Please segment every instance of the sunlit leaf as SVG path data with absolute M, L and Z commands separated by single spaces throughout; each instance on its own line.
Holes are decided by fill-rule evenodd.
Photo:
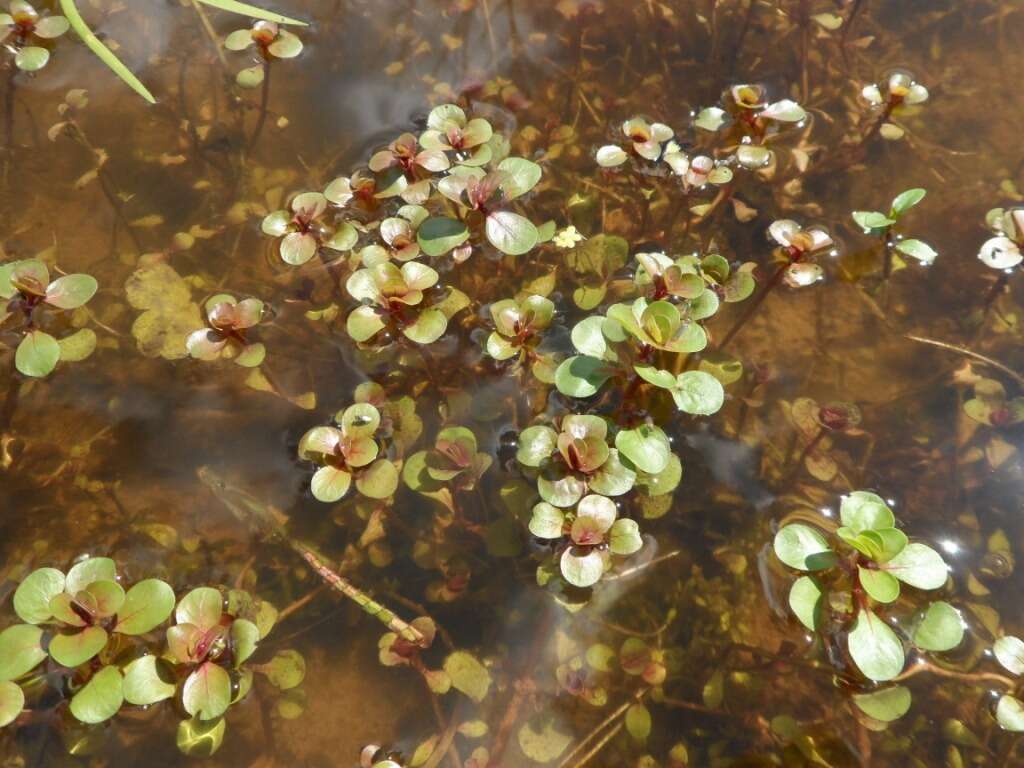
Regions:
M 902 672 L 905 658 L 902 643 L 890 627 L 870 610 L 861 609 L 848 636 L 848 645 L 850 654 L 859 669 L 866 677 L 877 682 L 882 682 L 893 679 Z
M 124 670 L 123 690 L 125 699 L 128 703 L 140 706 L 147 706 L 172 697 L 177 689 L 173 671 L 166 662 L 154 655 L 148 654 L 132 661 Z
M 56 339 L 48 333 L 35 329 L 25 334 L 18 346 L 15 355 L 15 364 L 18 371 L 27 376 L 39 378 L 44 377 L 53 371 L 60 358 L 60 347 Z
M 108 666 L 98 671 L 81 690 L 76 693 L 71 700 L 70 711 L 78 721 L 88 724 L 96 724 L 109 719 L 116 714 L 124 702 L 122 673 L 116 667 Z

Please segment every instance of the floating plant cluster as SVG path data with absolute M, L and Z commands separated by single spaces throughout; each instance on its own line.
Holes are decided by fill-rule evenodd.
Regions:
M 652 529 L 671 512 L 689 448 L 679 436 L 710 439 L 696 421 L 736 405 L 740 423 L 761 406 L 769 369 L 725 352 L 770 295 L 823 283 L 840 257 L 840 214 L 792 203 L 815 151 L 808 137 L 817 117 L 804 83 L 804 106 L 759 84 L 733 84 L 714 105 L 693 110 L 685 132 L 648 117 L 618 115 L 608 132 L 576 155 L 594 188 L 622 204 L 615 226 L 586 193 L 549 206 L 552 163 L 501 110 L 470 97 L 434 106 L 417 129 L 377 145 L 364 165 L 336 178 L 337 169 L 260 190 L 267 202 L 233 208 L 240 225 L 254 215 L 282 283 L 312 278 L 285 301 L 303 307 L 302 317 L 198 275 L 183 280 L 168 264 L 171 255 L 217 233 L 198 225 L 176 236 L 174 249 L 141 259 L 126 286 L 129 304 L 142 312 L 131 329 L 144 353 L 246 367 L 249 387 L 281 395 L 266 362 L 277 330 L 319 323 L 337 335 L 337 348 L 370 361 L 364 383 L 309 422 L 293 450 L 314 499 L 332 509 L 332 522 L 364 526 L 336 569 L 317 550 L 292 537 L 288 518 L 258 499 L 233 494 L 199 471 L 237 516 L 294 550 L 325 583 L 387 627 L 376 648 L 381 665 L 414 673 L 430 695 L 440 732 L 419 744 L 411 758 L 373 744 L 362 751 L 361 768 L 436 767 L 445 753 L 467 768 L 500 765 L 508 733 L 491 734 L 483 719 L 446 723 L 437 698 L 456 692 L 478 706 L 498 687 L 511 693 L 510 719 L 520 750 L 534 762 L 581 766 L 593 756 L 586 739 L 575 746 L 549 721 L 517 716 L 531 684 L 493 685 L 505 662 L 464 649 L 417 602 L 399 599 L 419 616 L 407 622 L 385 604 L 398 590 L 389 581 L 376 597 L 353 586 L 343 568 L 364 564 L 383 569 L 402 553 L 388 535 L 409 536 L 408 558 L 424 572 L 426 602 L 440 605 L 475 599 L 470 586 L 491 559 L 510 558 L 565 610 L 625 636 L 615 644 L 558 633 L 550 682 L 571 701 L 600 709 L 625 690 L 627 699 L 614 714 L 634 744 L 645 746 L 659 705 L 720 717 L 726 675 L 716 667 L 696 704 L 668 694 L 688 658 L 665 635 L 677 608 L 653 631 L 624 629 L 582 610 L 615 590 L 615 581 L 680 552 L 658 555 Z M 0 632 L 0 727 L 31 722 L 44 688 L 58 688 L 72 717 L 84 726 L 105 723 L 124 709 L 172 702 L 181 714 L 177 745 L 190 755 L 210 755 L 221 745 L 229 709 L 249 694 L 259 674 L 281 691 L 296 688 L 305 676 L 303 658 L 291 650 L 258 661 L 278 612 L 244 590 L 203 586 L 179 594 L 164 580 L 146 579 L 126 588 L 111 559 L 93 556 L 64 571 L 41 567 L 23 579 L 13 596 L 18 622 Z M 787 583 L 786 649 L 803 629 L 813 638 L 814 663 L 842 685 L 872 729 L 907 714 L 912 700 L 905 678 L 941 667 L 964 643 L 969 606 L 953 592 L 949 566 L 938 550 L 907 538 L 887 499 L 860 489 L 842 496 L 837 514 L 802 503 L 784 517 L 758 565 L 762 581 Z M 1 330 L 18 373 L 38 379 L 92 353 L 98 344 L 87 305 L 99 289 L 96 280 L 33 257 L 0 264 Z M 806 476 L 829 489 L 799 490 L 820 500 L 857 485 L 842 447 L 857 439 L 874 448 L 857 403 L 800 397 L 777 403 L 793 435 L 774 479 L 779 505 L 791 503 Z M 265 126 L 272 67 L 303 52 L 303 41 L 282 26 L 299 22 L 229 0 L 198 0 L 208 6 L 254 16 L 254 24 L 227 34 L 223 47 L 253 60 L 234 76 L 237 86 L 262 89 L 258 123 L 238 151 L 244 161 Z M 930 93 L 901 70 L 860 89 L 858 128 L 814 169 L 837 172 L 857 163 L 870 139 L 900 140 Z M 1024 420 L 1024 399 L 996 380 L 958 370 L 966 438 L 961 463 L 982 452 L 995 469 L 1011 448 L 1002 436 Z M 85 25 L 72 0 L 60 0 L 65 16 L 43 16 L 21 1 L 0 17 L 17 70 L 37 71 L 50 59 L 41 42 L 73 29 L 123 80 L 151 100 L 147 90 Z M 928 267 L 939 252 L 904 226 L 927 194 L 914 186 L 882 209 L 851 212 L 886 287 L 905 256 Z M 1024 258 L 1024 208 L 995 208 L 984 219 L 991 235 L 977 253 L 984 265 L 998 271 L 986 312 Z M 495 404 L 457 391 L 446 350 L 467 339 L 470 371 L 521 391 L 528 410 L 476 418 Z M 992 655 L 1014 678 L 993 704 L 1002 729 L 1024 732 L 1024 706 L 1016 680 L 1024 671 L 1024 640 L 993 631 Z M 743 223 L 759 216 L 750 200 L 774 198 L 776 213 L 757 226 L 762 252 L 740 257 L 716 233 L 727 210 Z M 68 134 L 89 150 L 96 164 L 84 180 L 102 179 L 105 152 L 92 147 L 73 115 L 87 104 L 84 92 L 71 92 L 49 137 Z M 695 565 L 667 599 L 682 601 L 685 589 L 709 612 L 727 601 Z M 744 573 L 748 562 L 727 543 L 710 553 L 732 573 Z M 730 651 L 766 656 L 748 669 L 790 664 L 795 658 L 731 644 Z M 666 766 L 689 766 L 686 745 L 666 745 Z M 548 149 L 575 136 L 576 124 L 551 131 Z M 769 727 L 781 743 L 798 732 L 774 719 Z M 307 411 L 318 408 L 313 393 L 287 399 Z M 466 761 L 453 745 L 455 734 L 472 744 Z M 395 502 L 403 492 L 416 500 L 408 514 Z M 728 637 L 724 609 L 712 631 Z M 830 14 L 817 14 L 816 24 L 830 31 Z M 508 81 L 485 88 L 507 96 Z M 503 510 L 487 498 L 496 486 Z M 192 302 L 195 285 L 209 298 Z M 649 754 L 637 766 L 660 766 Z
M 68 710 L 81 724 L 96 725 L 112 718 L 125 707 L 146 707 L 174 699 L 188 717 L 178 727 L 177 745 L 187 754 L 208 755 L 216 751 L 224 737 L 226 710 L 249 695 L 256 673 L 283 691 L 300 685 L 305 673 L 304 661 L 295 651 L 282 651 L 264 663 L 253 663 L 260 642 L 266 638 L 277 619 L 277 609 L 242 590 L 198 587 L 177 597 L 173 588 L 161 579 L 143 579 L 126 590 L 112 559 L 94 556 L 75 563 L 66 573 L 51 567 L 37 569 L 24 578 L 13 595 L 14 609 L 21 622 L 0 631 L 0 728 L 19 721 L 28 697 L 39 698 L 48 686 L 71 688 Z

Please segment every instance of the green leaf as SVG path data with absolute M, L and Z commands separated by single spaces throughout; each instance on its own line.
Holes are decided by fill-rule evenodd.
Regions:
M 90 557 L 75 564 L 67 573 L 65 588 L 69 594 L 74 595 L 86 589 L 90 584 L 100 581 L 116 582 L 116 565 L 112 559 L 103 557 Z
M 999 700 L 996 707 L 996 717 L 997 721 L 1001 727 L 1008 731 L 1015 732 L 1024 732 L 1024 704 L 1018 699 L 1009 695 L 1004 695 Z
M 519 730 L 517 736 L 518 744 L 524 755 L 535 763 L 550 763 L 563 754 L 572 741 L 572 736 L 561 732 L 557 730 L 551 716 L 541 716 L 525 723 Z
M 626 713 L 625 720 L 626 730 L 635 741 L 642 744 L 645 743 L 651 731 L 652 723 L 651 715 L 646 706 L 641 703 L 637 703 L 630 706 Z
M 333 503 L 345 496 L 351 485 L 352 476 L 347 470 L 328 465 L 320 468 L 315 472 L 311 480 L 311 491 L 316 499 L 325 503 Z
M 26 46 L 19 49 L 15 55 L 15 65 L 19 70 L 29 72 L 34 72 L 39 70 L 46 66 L 50 58 L 50 53 L 48 49 L 36 46 Z
M 526 428 L 520 433 L 518 443 L 516 457 L 520 464 L 530 467 L 538 467 L 555 452 L 557 440 L 557 433 L 550 427 L 543 425 L 539 425 Z
M 182 703 L 188 714 L 203 720 L 212 720 L 221 716 L 231 704 L 232 692 L 231 680 L 226 670 L 212 662 L 205 662 L 189 675 L 182 688 Z
M 75 694 L 70 703 L 70 710 L 76 719 L 85 724 L 95 724 L 103 722 L 116 715 L 124 701 L 123 688 L 123 679 L 120 671 L 116 667 L 106 666 L 96 673 L 82 689 Z
M 649 365 L 634 365 L 634 371 L 645 381 L 657 387 L 665 389 L 671 389 L 675 387 L 677 382 L 676 376 L 667 370 L 661 370 Z
M 715 377 L 708 373 L 696 370 L 682 372 L 678 376 L 675 386 L 670 390 L 677 407 L 683 412 L 695 415 L 710 415 L 716 413 L 724 403 L 725 392 L 721 382 Z
M 57 634 L 51 640 L 49 646 L 49 654 L 57 663 L 65 667 L 72 668 L 79 666 L 94 657 L 105 648 L 108 640 L 108 633 L 100 626 L 90 626 L 69 634 Z
M 175 695 L 176 687 L 174 675 L 168 664 L 155 655 L 150 654 L 134 660 L 124 670 L 123 690 L 125 699 L 128 703 L 139 706 L 147 706 L 170 698 Z
M 231 626 L 230 635 L 234 665 L 237 668 L 250 658 L 255 651 L 260 637 L 260 632 L 256 625 L 245 619 L 236 618 Z
M 617 449 L 611 449 L 606 460 L 589 479 L 589 487 L 591 491 L 607 496 L 620 496 L 631 490 L 638 481 L 638 475 L 633 469 L 622 463 Z M 659 475 L 645 475 L 643 479 L 643 490 L 651 496 L 669 493 L 681 479 L 682 469 L 681 465 L 674 453 L 668 467 Z
M 176 738 L 176 743 L 179 750 L 187 756 L 200 758 L 212 756 L 221 747 L 226 729 L 226 721 L 222 718 L 210 721 L 203 721 L 198 718 L 194 718 L 179 722 Z
M 423 221 L 417 231 L 417 241 L 421 249 L 429 256 L 438 257 L 463 244 L 469 237 L 469 231 L 464 223 L 455 219 L 444 217 L 430 217 Z
M 898 598 L 900 591 L 900 584 L 898 580 L 886 572 L 858 566 L 859 581 L 870 597 L 881 603 L 891 603 Z
M 837 560 L 835 553 L 831 550 L 824 536 L 816 529 L 804 524 L 794 523 L 783 527 L 775 534 L 773 546 L 776 554 L 782 562 L 793 568 L 804 571 L 816 571 L 833 567 Z
M 640 550 L 644 544 L 637 524 L 633 519 L 619 519 L 613 523 L 609 532 L 609 550 L 615 555 L 630 555 Z
M 219 590 L 211 587 L 200 587 L 190 591 L 179 601 L 175 613 L 175 617 L 178 624 L 191 624 L 203 631 L 213 628 L 219 624 L 223 613 L 223 598 Z
M 941 652 L 951 650 L 959 645 L 963 638 L 964 632 L 964 622 L 956 608 L 944 601 L 937 601 L 930 604 L 923 616 L 912 632 L 913 643 L 919 648 L 930 651 Z
M 938 254 L 931 246 L 921 240 L 913 239 L 906 239 L 898 242 L 895 247 L 899 252 L 916 259 L 923 264 L 928 265 L 934 261 Z
M 57 340 L 60 352 L 59 356 L 61 360 L 68 362 L 77 362 L 88 358 L 95 350 L 97 343 L 97 337 L 94 331 L 88 328 L 82 328 L 66 337 Z
M 306 22 L 301 21 L 245 3 L 234 0 L 200 0 L 198 1 L 209 6 L 251 18 L 275 22 L 282 24 L 288 24 L 302 26 L 307 26 Z
M 890 573 L 901 581 L 919 589 L 927 590 L 936 589 L 944 585 L 948 577 L 948 567 L 941 555 L 929 546 L 918 543 L 910 543 L 901 552 L 882 566 L 884 570 Z
M 559 365 L 555 373 L 555 385 L 559 392 L 570 397 L 583 398 L 593 396 L 607 380 L 615 373 L 615 369 L 602 360 L 584 355 L 569 357 Z
M 486 668 L 470 653 L 463 651 L 455 651 L 446 658 L 443 665 L 443 669 L 450 677 L 452 686 L 477 703 L 483 701 L 489 690 L 491 683 L 491 677 Z
M 497 211 L 487 216 L 485 224 L 485 233 L 489 242 L 497 249 L 509 255 L 522 255 L 530 251 L 537 243 L 539 237 L 538 232 L 534 224 L 524 217 L 510 211 Z
M 119 611 L 114 631 L 126 635 L 140 635 L 150 631 L 167 619 L 175 608 L 175 594 L 169 584 L 157 579 L 148 579 L 135 584 L 126 594 L 124 603 Z
M 544 502 L 540 502 L 533 507 L 532 514 L 528 527 L 531 534 L 539 538 L 550 539 L 557 539 L 562 537 L 564 532 L 565 516 L 564 512 L 551 504 Z
M 880 212 L 874 211 L 854 211 L 851 216 L 857 224 L 863 229 L 870 233 L 874 233 L 875 230 L 882 230 L 896 223 L 895 220 L 886 216 Z
M 1021 675 L 1024 671 L 1024 641 L 1014 636 L 1003 636 L 996 640 L 993 646 L 993 651 L 998 662 L 1008 671 L 1015 675 Z
M 701 110 L 693 121 L 695 126 L 704 130 L 712 132 L 716 131 L 724 124 L 727 114 L 724 110 L 718 107 L 709 107 Z
M 864 675 L 873 681 L 882 682 L 893 679 L 902 672 L 904 664 L 904 653 L 902 644 L 894 631 L 875 614 L 869 610 L 862 609 L 858 614 L 852 630 L 848 636 L 848 645 L 850 654 L 857 666 Z
M 864 491 L 854 491 L 841 499 L 840 514 L 842 524 L 851 528 L 856 534 L 866 530 L 874 530 L 894 527 L 895 519 L 891 511 L 882 498 L 876 494 Z
M 98 283 L 92 276 L 85 274 L 70 274 L 61 277 L 50 283 L 46 290 L 45 302 L 53 306 L 65 310 L 78 308 L 88 302 L 94 295 L 98 288 Z
M 40 330 L 30 330 L 22 339 L 17 348 L 15 355 L 15 362 L 17 370 L 26 376 L 35 377 L 44 377 L 52 372 L 60 358 L 60 346 L 54 337 Z
M 391 497 L 397 489 L 399 480 L 398 470 L 392 462 L 387 459 L 382 458 L 377 460 L 360 472 L 355 481 L 357 490 L 363 495 L 373 499 L 386 499 Z
M 892 202 L 890 213 L 890 217 L 898 219 L 910 209 L 918 204 L 926 196 L 926 190 L 921 188 L 913 188 L 900 193 Z
M 521 196 L 532 190 L 540 180 L 542 175 L 542 168 L 532 161 L 516 157 L 509 157 L 502 161 L 498 166 L 497 170 L 505 174 L 505 178 L 501 181 L 501 188 L 504 194 L 505 200 L 509 201 Z
M 13 602 L 15 611 L 22 620 L 29 624 L 37 624 L 47 621 L 52 615 L 49 606 L 51 599 L 65 590 L 65 575 L 59 570 L 52 568 L 42 568 L 34 571 L 27 576 L 18 587 L 14 595 Z
M 870 717 L 881 722 L 892 722 L 900 718 L 909 710 L 912 699 L 910 691 L 903 686 L 897 686 L 866 694 L 854 694 L 853 699 L 857 707 Z
M 790 608 L 803 625 L 812 631 L 816 631 L 820 621 L 823 598 L 823 591 L 818 580 L 811 576 L 802 576 L 793 583 L 789 593 L 789 602 Z
M 12 625 L 0 633 L 0 682 L 17 679 L 34 668 L 47 657 L 41 646 L 43 631 L 40 627 L 26 624 Z
M 0 682 L 0 729 L 13 722 L 20 714 L 24 708 L 25 700 L 24 694 L 21 688 L 15 683 L 8 681 Z
M 584 588 L 592 586 L 598 582 L 604 573 L 607 562 L 604 555 L 596 549 L 571 546 L 565 549 L 559 561 L 561 575 L 573 586 Z
M 639 469 L 650 474 L 658 474 L 667 467 L 672 454 L 671 445 L 665 433 L 654 424 L 644 424 L 635 428 L 620 430 L 615 439 L 615 445 L 619 452 L 628 459 Z
M 430 308 L 421 312 L 414 323 L 403 328 L 401 333 L 411 340 L 420 344 L 429 344 L 435 341 L 443 335 L 447 327 L 448 319 L 443 312 L 435 308 Z
M 266 676 L 269 682 L 280 690 L 290 690 L 301 684 L 305 677 L 306 667 L 304 659 L 298 651 L 288 649 L 277 653 L 261 670 Z
M 92 31 L 87 25 L 79 13 L 74 0 L 60 0 L 60 6 L 71 27 L 93 53 L 120 78 L 147 101 L 151 104 L 155 104 L 155 99 L 149 91 L 138 79 Z

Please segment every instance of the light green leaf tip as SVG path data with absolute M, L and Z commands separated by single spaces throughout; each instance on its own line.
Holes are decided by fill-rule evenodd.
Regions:
M 119 77 L 150 104 L 155 104 L 156 100 L 148 89 L 93 32 L 87 25 L 80 14 L 74 0 L 60 0 L 60 6 L 71 27 L 91 51 Z

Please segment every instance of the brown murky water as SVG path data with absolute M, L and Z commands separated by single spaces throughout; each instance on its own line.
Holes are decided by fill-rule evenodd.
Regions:
M 264 649 L 295 647 L 307 658 L 307 678 L 289 706 L 258 691 L 229 711 L 226 742 L 209 764 L 350 766 L 369 742 L 412 753 L 445 722 L 486 721 L 485 737 L 458 736 L 441 765 L 467 765 L 474 747 L 488 747 L 506 768 L 532 766 L 517 737 L 525 723 L 544 723 L 569 744 L 551 766 L 1003 766 L 1024 764 L 1024 750 L 994 720 L 992 636 L 1024 633 L 1014 556 L 1024 542 L 1020 427 L 980 428 L 962 413 L 975 375 L 997 378 L 1013 396 L 1021 390 L 1021 279 L 982 312 L 995 275 L 977 260 L 986 210 L 1023 201 L 1022 89 L 1024 6 L 999 0 L 931 2 L 626 2 L 478 0 L 281 0 L 276 9 L 309 21 L 301 57 L 274 63 L 260 140 L 250 147 L 261 95 L 232 84 L 245 56 L 217 50 L 191 3 L 134 0 L 125 4 L 82 3 L 84 13 L 159 98 L 147 107 L 68 34 L 42 73 L 15 76 L 0 228 L 5 261 L 40 254 L 63 271 L 95 275 L 101 288 L 80 321 L 98 333 L 97 352 L 36 382 L 13 373 L 13 352 L 3 351 L 1 387 L 7 393 L 0 487 L 0 627 L 12 622 L 9 594 L 27 571 L 89 553 L 113 556 L 130 580 L 159 576 L 179 588 L 237 581 L 283 609 L 319 586 L 285 546 L 256 539 L 195 476 L 205 466 L 290 515 L 294 532 L 346 566 L 348 577 L 406 616 L 427 610 L 457 646 L 486 663 L 494 682 L 481 703 L 452 692 L 432 711 L 430 694 L 414 671 L 377 662 L 378 623 L 324 591 L 288 614 Z M 351 402 L 355 385 L 373 379 L 415 398 L 426 448 L 449 413 L 496 459 L 463 512 L 482 526 L 507 518 L 501 490 L 517 473 L 508 443 L 535 410 L 564 413 L 566 398 L 540 399 L 482 357 L 488 303 L 512 294 L 566 258 L 551 247 L 503 263 L 479 254 L 441 276 L 475 301 L 423 360 L 411 353 L 359 351 L 344 332 L 346 268 L 287 267 L 260 228 L 261 216 L 299 189 L 321 189 L 403 131 L 420 129 L 431 106 L 458 99 L 507 131 L 514 153 L 542 164 L 545 179 L 528 203 L 532 220 L 625 237 L 633 252 L 712 250 L 770 273 L 767 226 L 780 217 L 827 226 L 841 245 L 819 284 L 773 292 L 729 349 L 746 367 L 719 414 L 704 419 L 661 413 L 685 469 L 669 513 L 643 522 L 648 557 L 670 555 L 630 577 L 605 583 L 579 613 L 568 613 L 534 582 L 536 546 L 519 526 L 513 551 L 453 532 L 445 566 L 471 575 L 456 600 L 432 600 L 445 569 L 419 567 L 413 545 L 431 530 L 432 503 L 401 487 L 387 525 L 387 557 L 369 544 L 352 498 L 330 506 L 311 498 L 309 465 L 295 458 L 299 437 Z M 842 678 L 785 607 L 789 576 L 770 553 L 774 527 L 795 508 L 835 509 L 840 493 L 871 488 L 891 500 L 903 530 L 943 551 L 953 573 L 942 597 L 959 607 L 969 629 L 962 645 L 905 681 L 914 696 L 911 711 L 888 727 L 864 721 L 850 697 L 872 686 Z M 658 194 L 642 216 L 630 183 L 600 173 L 593 155 L 636 113 L 680 128 L 733 84 L 747 81 L 801 102 L 811 118 L 780 141 L 790 164 L 772 180 L 739 184 L 707 220 L 684 227 Z M 175 749 L 173 708 L 121 713 L 80 756 L 67 755 L 68 717 L 58 705 L 55 716 L 0 730 L 3 765 L 179 765 L 190 761 Z M 635 676 L 608 673 L 606 702 L 597 707 L 567 693 L 555 668 L 596 642 L 617 648 L 631 635 L 663 650 L 669 676 L 647 702 L 654 723 L 645 745 L 620 729 L 588 759 L 594 729 L 647 686 Z M 202 324 L 196 303 L 221 290 L 264 298 L 275 314 L 261 335 L 269 350 L 260 383 L 239 367 L 187 359 L 183 336 Z M 898 66 L 911 72 L 932 94 L 898 142 L 875 137 L 848 162 L 838 146 L 863 131 L 860 89 Z M 909 186 L 929 190 L 903 228 L 940 252 L 931 268 L 909 263 L 883 279 L 881 252 L 850 219 L 851 210 L 879 208 Z M 826 452 L 838 471 L 817 479 L 800 463 L 802 444 L 785 408 L 797 397 L 856 402 L 864 416 L 858 434 L 836 436 Z M 165 265 L 163 289 L 186 297 L 146 325 L 125 289 L 141 268 Z M 91 146 L 48 132 L 70 88 L 87 88 L 90 103 L 74 117 Z M 568 298 L 573 286 L 564 269 L 557 291 L 556 347 L 569 351 L 568 329 L 585 315 Z M 1005 364 L 1010 374 L 960 352 L 908 339 L 908 334 L 945 342 Z M 728 306 L 708 325 L 714 346 L 741 311 Z M 218 40 L 246 21 L 207 9 Z M 304 313 L 335 304 L 344 310 L 337 320 L 311 320 Z M 426 658 L 436 668 L 446 651 L 438 645 Z

